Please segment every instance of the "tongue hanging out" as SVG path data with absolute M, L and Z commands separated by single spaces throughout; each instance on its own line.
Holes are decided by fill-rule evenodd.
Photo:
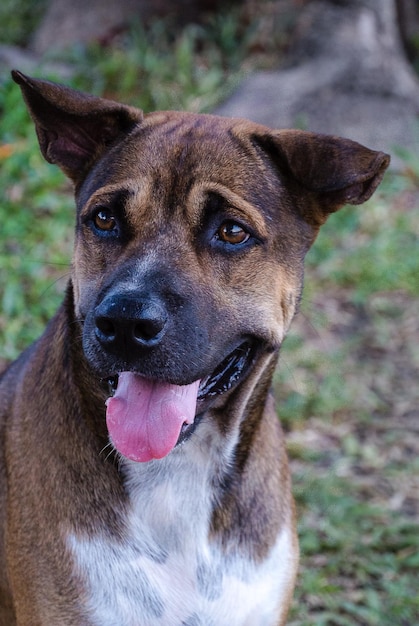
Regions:
M 110 437 L 117 450 L 126 457 L 137 462 L 144 462 L 164 457 L 175 447 L 183 424 L 192 424 L 195 416 L 199 381 L 183 386 L 151 381 L 131 372 L 124 372 L 119 375 L 118 385 L 115 395 L 107 401 L 106 421 Z

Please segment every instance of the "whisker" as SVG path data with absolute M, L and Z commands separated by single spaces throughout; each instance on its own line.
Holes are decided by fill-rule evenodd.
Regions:
M 107 443 L 102 449 L 99 454 L 101 456 L 109 447 L 109 451 L 104 459 L 104 463 L 105 461 L 106 463 L 113 453 L 117 452 L 116 448 L 115 447 L 112 443 L 112 442 Z

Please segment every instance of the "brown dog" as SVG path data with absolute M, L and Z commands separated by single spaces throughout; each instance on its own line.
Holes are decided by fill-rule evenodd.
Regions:
M 2 375 L 0 390 L 0 622 L 2 626 L 181 626 L 268 626 L 284 624 L 292 595 L 298 556 L 290 482 L 283 439 L 269 390 L 281 343 L 294 315 L 301 294 L 304 256 L 328 215 L 345 203 L 359 204 L 368 198 L 381 180 L 390 158 L 347 140 L 292 130 L 274 131 L 247 121 L 173 112 L 144 115 L 138 110 L 14 72 L 35 123 L 44 158 L 60 166 L 76 185 L 77 222 L 73 270 L 65 301 L 41 338 Z

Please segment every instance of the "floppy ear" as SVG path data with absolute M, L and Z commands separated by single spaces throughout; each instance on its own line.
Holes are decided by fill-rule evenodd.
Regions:
M 34 122 L 42 154 L 48 162 L 56 164 L 76 183 L 81 182 L 90 167 L 118 137 L 128 133 L 133 127 L 142 121 L 143 115 L 140 110 L 104 99 L 88 95 L 58 84 L 42 80 L 34 79 L 14 70 L 11 75 L 21 88 L 24 98 Z
M 255 134 L 252 139 L 269 154 L 282 175 L 292 179 L 306 192 L 306 205 L 302 207 L 305 219 L 316 226 L 320 226 L 327 218 L 329 214 L 337 210 L 345 204 L 361 204 L 371 196 L 381 181 L 390 161 L 390 156 L 384 153 L 371 150 L 349 139 L 296 130 L 279 130 L 263 134 Z

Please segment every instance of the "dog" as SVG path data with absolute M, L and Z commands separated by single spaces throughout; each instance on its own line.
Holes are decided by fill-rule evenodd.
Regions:
M 46 160 L 59 166 L 74 184 L 77 212 L 72 273 L 63 303 L 41 337 L 2 374 L 0 388 L 0 624 L 4 626 L 277 626 L 285 624 L 297 573 L 298 547 L 289 471 L 283 437 L 270 390 L 279 350 L 301 298 L 304 257 L 328 215 L 347 203 L 360 204 L 373 194 L 389 163 L 389 156 L 345 139 L 295 130 L 274 130 L 245 120 L 179 112 L 143 113 L 137 109 L 13 71 L 37 130 L 40 147 Z

